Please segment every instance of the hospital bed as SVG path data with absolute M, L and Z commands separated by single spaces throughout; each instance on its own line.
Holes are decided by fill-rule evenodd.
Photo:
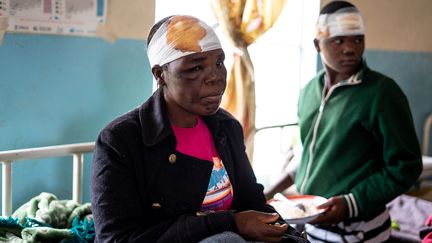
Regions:
M 87 143 L 82 143 L 62 145 L 15 150 L 5 151 L 0 151 L 0 160 L 2 164 L 2 216 L 10 216 L 12 212 L 12 163 L 22 160 L 29 160 L 56 157 L 72 156 L 73 166 L 72 200 L 79 203 L 82 203 L 82 190 L 83 172 L 84 154 L 93 152 L 94 148 L 94 142 L 85 142 Z
M 94 148 L 94 142 L 83 143 L 14 150 L 8 151 L 0 151 L 0 160 L 2 164 L 2 214 L 0 218 L 0 242 L 93 242 L 95 237 L 95 231 L 90 202 L 82 203 L 82 194 L 84 154 L 93 152 Z M 35 195 L 27 202 L 20 206 L 12 212 L 12 164 L 21 160 L 30 160 L 71 156 L 73 161 L 72 178 L 72 199 L 58 199 L 53 193 L 41 191 L 39 195 Z

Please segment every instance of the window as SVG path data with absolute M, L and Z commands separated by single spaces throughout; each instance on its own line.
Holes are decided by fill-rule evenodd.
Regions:
M 272 28 L 248 48 L 255 68 L 256 112 L 256 129 L 281 125 L 297 123 L 297 105 L 300 88 L 305 84 L 316 74 L 317 54 L 313 44 L 315 32 L 315 22 L 319 13 L 320 1 L 288 0 L 283 11 Z M 259 130 L 255 136 L 253 167 L 259 182 L 266 186 L 275 181 L 279 176 L 286 164 L 286 158 L 290 156 L 290 147 L 300 144 L 297 126 L 286 126 Z
M 256 128 L 260 128 L 297 122 L 297 102 L 300 88 L 316 74 L 316 52 L 313 45 L 313 40 L 315 32 L 315 22 L 319 12 L 320 0 L 288 0 L 280 16 L 272 28 L 248 48 L 255 70 L 256 108 Z M 286 152 L 292 143 L 296 143 L 297 131 L 296 127 L 286 127 L 282 129 L 278 128 L 263 129 L 256 133 L 253 163 L 253 167 L 259 182 L 266 187 L 276 175 L 280 174 Z M 211 26 L 217 26 L 217 22 L 212 11 L 209 0 L 185 0 L 181 1 L 171 0 L 156 0 L 156 21 L 173 14 L 187 14 L 195 16 L 201 19 Z M 229 67 L 232 48 L 229 43 L 227 37 L 221 32 L 220 28 L 215 28 L 227 54 L 227 59 L 225 64 Z

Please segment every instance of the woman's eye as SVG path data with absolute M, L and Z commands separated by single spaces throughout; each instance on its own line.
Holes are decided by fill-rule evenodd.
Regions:
M 190 71 L 197 72 L 197 71 L 201 71 L 203 68 L 200 66 L 196 66 L 188 70 Z

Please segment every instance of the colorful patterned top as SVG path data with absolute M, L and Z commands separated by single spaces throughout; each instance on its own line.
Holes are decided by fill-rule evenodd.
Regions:
M 232 186 L 230 182 L 229 177 L 222 161 L 214 145 L 212 136 L 208 128 L 201 118 L 202 117 L 198 117 L 198 121 L 196 126 L 192 128 L 183 128 L 171 125 L 177 140 L 176 150 L 182 153 L 196 158 L 213 162 L 213 168 L 210 179 L 206 195 L 203 202 L 201 210 L 204 211 L 216 211 L 227 210 L 230 208 L 233 196 Z

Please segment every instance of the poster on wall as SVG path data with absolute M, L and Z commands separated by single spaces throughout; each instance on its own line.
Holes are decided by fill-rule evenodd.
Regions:
M 95 36 L 98 25 L 105 23 L 106 19 L 107 0 L 0 0 L 0 16 L 8 16 L 8 26 L 7 31 L 18 32 L 71 35 L 91 36 Z

